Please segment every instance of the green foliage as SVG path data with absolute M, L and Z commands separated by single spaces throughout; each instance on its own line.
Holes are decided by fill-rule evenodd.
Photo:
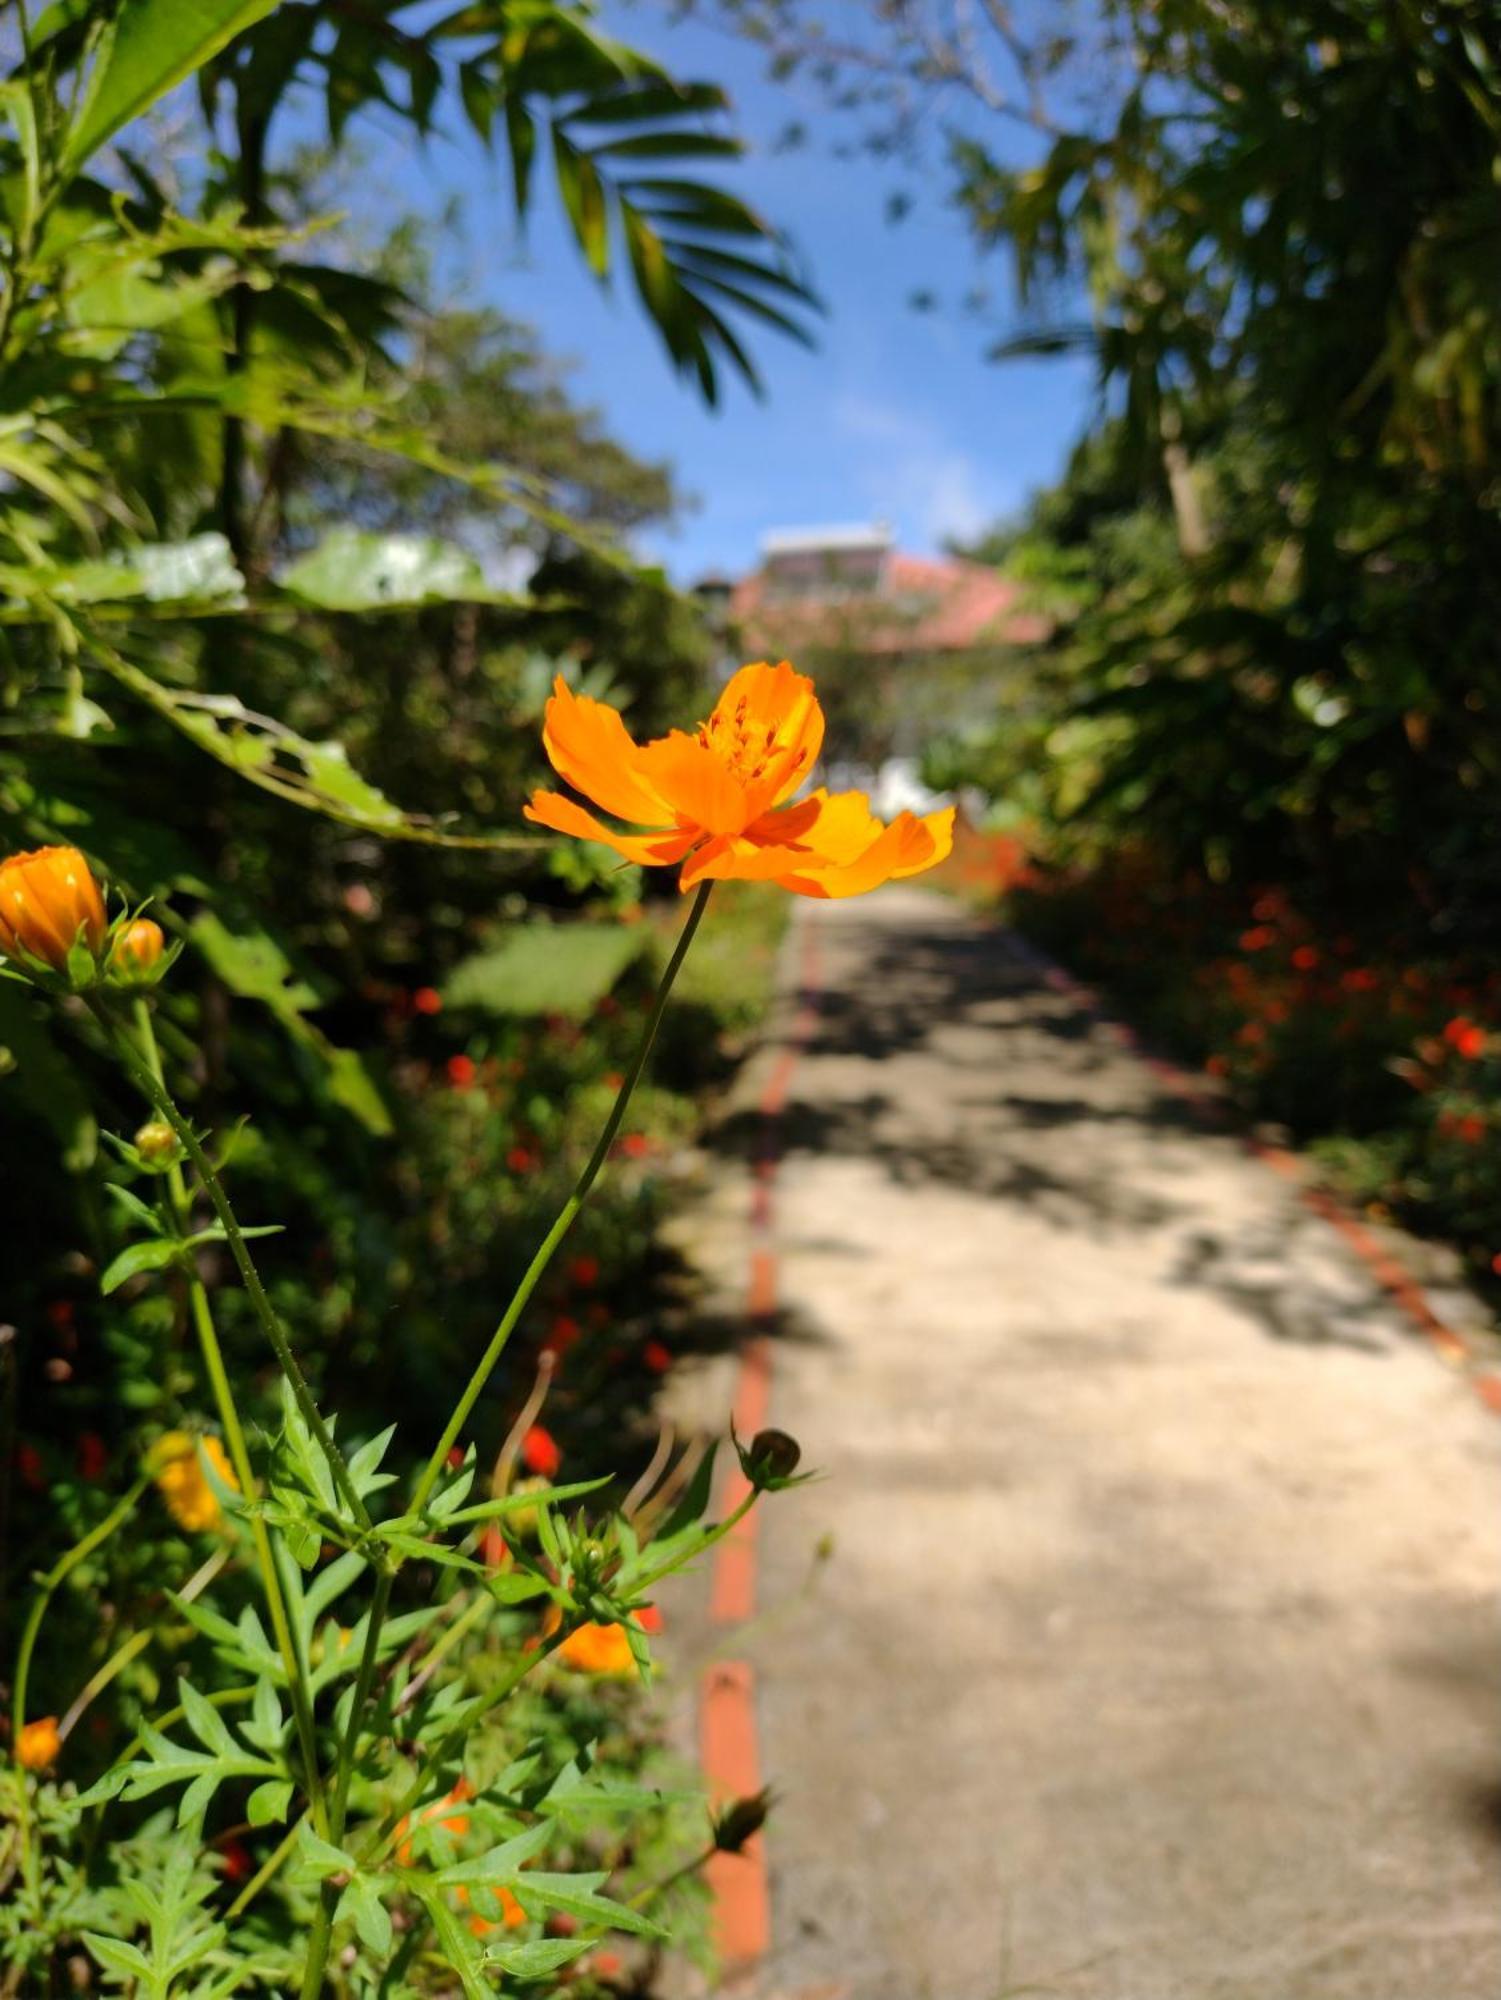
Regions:
M 600 34 L 581 3 L 466 8 L 93 0 L 35 13 L 0 107 L 0 853 L 56 841 L 87 851 L 117 912 L 149 909 L 171 940 L 148 1001 L 97 982 L 77 1001 L 10 965 L 0 985 L 0 1115 L 13 1177 L 0 1258 L 12 1338 L 0 1346 L 0 1609 L 22 1638 L 11 1728 L 57 1709 L 57 1766 L 0 1775 L 0 1959 L 18 1992 L 79 1979 L 162 2000 L 295 1990 L 332 1945 L 341 1993 L 422 1995 L 553 1987 L 611 1931 L 654 1951 L 665 1912 L 692 1937 L 709 1818 L 696 1792 L 673 1786 L 637 1681 L 597 1684 L 559 1650 L 576 1625 L 622 1623 L 644 1680 L 651 1588 L 720 1533 L 701 1506 L 654 1539 L 646 1501 L 625 1518 L 653 1376 L 639 1358 L 661 1300 L 662 1152 L 693 1123 L 686 1095 L 643 1090 L 611 1171 L 467 1426 L 462 1464 L 418 1472 L 529 1254 L 595 1144 L 665 954 L 657 913 L 629 912 L 640 883 L 520 830 L 543 702 L 557 672 L 627 705 L 647 733 L 679 714 L 709 655 L 693 611 L 625 553 L 621 532 L 674 506 L 664 468 L 636 461 L 569 397 L 528 331 L 494 312 L 436 311 L 407 230 L 373 254 L 319 212 L 353 120 L 467 118 L 508 152 L 523 213 L 541 153 L 593 270 L 628 273 L 674 360 L 712 397 L 726 364 L 753 378 L 746 322 L 799 332 L 805 301 L 779 236 L 708 178 L 734 155 L 717 89 L 677 80 Z M 546 1414 L 569 1460 L 565 1481 L 514 1491 L 514 1452 L 497 1465 L 545 1340 L 574 1353 Z M 326 92 L 331 152 L 314 163 L 290 141 L 289 94 L 314 79 Z M 746 1003 L 723 999 L 674 1080 L 696 1088 Z M 150 112 L 177 125 L 170 163 Z

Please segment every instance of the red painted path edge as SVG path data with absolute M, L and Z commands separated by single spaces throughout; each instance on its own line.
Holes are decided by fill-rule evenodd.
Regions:
M 803 915 L 798 940 L 798 996 L 793 1018 L 768 1074 L 758 1104 L 760 1123 L 749 1211 L 750 1257 L 745 1306 L 752 1333 L 742 1356 L 734 1401 L 734 1431 L 747 1442 L 768 1424 L 772 1373 L 770 1326 L 778 1305 L 774 1194 L 780 1151 L 779 1123 L 799 1056 L 816 1022 L 819 956 L 814 918 Z M 748 1796 L 762 1789 L 753 1666 L 742 1660 L 723 1658 L 706 1669 L 699 1691 L 700 1759 L 712 1795 L 719 1801 Z M 716 1853 L 705 1871 L 713 1901 L 715 1946 L 726 1975 L 732 1979 L 757 1964 L 770 1949 L 770 1897 L 763 1835 L 757 1834 L 740 1854 Z M 715 1626 L 740 1625 L 756 1611 L 759 1509 L 753 1509 L 718 1547 L 711 1571 L 709 1617 Z M 720 1504 L 729 1512 L 745 1497 L 747 1485 L 737 1462 L 725 1482 Z
M 1301 1203 L 1338 1233 L 1349 1251 L 1445 1363 L 1463 1374 L 1480 1402 L 1492 1414 L 1501 1415 L 1501 1374 L 1488 1366 L 1467 1340 L 1438 1315 L 1418 1280 L 1395 1252 L 1383 1244 L 1346 1204 L 1327 1191 L 1304 1180 L 1297 1154 L 1244 1130 L 1236 1135 L 1245 1151 L 1292 1184 Z M 1018 950 L 1048 988 L 1083 1008 L 1118 1045 L 1134 1054 L 1163 1087 L 1191 1107 L 1208 1128 L 1234 1130 L 1233 1110 L 1191 1073 L 1151 1049 L 1131 1026 L 1112 1015 L 1098 994 L 1013 931 L 1010 935 Z

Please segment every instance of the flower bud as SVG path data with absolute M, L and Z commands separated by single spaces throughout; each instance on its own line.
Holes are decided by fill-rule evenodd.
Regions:
M 49 1768 L 56 1762 L 62 1748 L 56 1715 L 49 1715 L 30 1722 L 23 1726 L 17 1739 L 15 1752 L 17 1761 L 24 1769 L 40 1772 Z
M 154 1119 L 142 1125 L 133 1136 L 133 1144 L 142 1161 L 151 1166 L 164 1166 L 174 1164 L 180 1154 L 180 1144 L 174 1131 L 165 1121 Z
M 11 856 L 0 864 L 0 951 L 23 970 L 38 961 L 59 974 L 67 974 L 74 947 L 80 945 L 97 961 L 107 935 L 107 919 L 101 895 L 84 855 L 72 847 L 47 847 Z
M 768 1790 L 763 1790 L 736 1800 L 713 1822 L 714 1847 L 721 1852 L 739 1853 L 764 1824 L 770 1808 L 771 1798 Z
M 760 1488 L 789 1479 L 795 1471 L 801 1457 L 800 1445 L 789 1434 L 775 1429 L 766 1429 L 756 1434 L 749 1446 L 742 1451 L 742 1466 L 746 1476 L 754 1486 Z
M 156 975 L 166 944 L 161 927 L 151 919 L 138 918 L 122 924 L 116 931 L 109 963 L 110 974 L 121 983 L 131 985 L 152 983 Z

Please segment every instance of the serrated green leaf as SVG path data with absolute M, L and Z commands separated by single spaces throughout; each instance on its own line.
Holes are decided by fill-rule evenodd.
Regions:
M 321 1880 L 331 1874 L 343 1872 L 357 1874 L 357 1864 L 351 1855 L 323 1839 L 313 1831 L 305 1818 L 299 1825 L 293 1864 L 299 1878 Z
M 392 1924 L 376 1881 L 368 1876 L 355 1875 L 345 1888 L 336 1907 L 335 1922 L 351 1917 L 357 1933 L 364 1944 L 382 1958 L 390 1949 L 392 1938 Z
M 492 2000 L 491 1991 L 483 1976 L 483 1956 L 475 1938 L 447 1905 L 439 1891 L 423 1886 L 417 1886 L 416 1892 L 431 1918 L 439 1947 L 446 1962 L 459 1977 L 467 2000 Z
M 492 1945 L 484 1948 L 483 1962 L 518 1980 L 529 1981 L 542 1979 L 591 1948 L 593 1940 L 587 1936 L 573 1939 L 538 1939 Z
M 658 1937 L 665 1935 L 662 1928 L 639 1912 L 594 1893 L 609 1878 L 603 1873 L 570 1875 L 529 1872 L 517 1877 L 512 1890 L 530 1915 L 533 1903 L 539 1912 L 556 1909 L 603 1928 L 618 1930 L 641 1936 Z
M 190 1682 L 184 1680 L 177 1685 L 185 1721 L 204 1748 L 215 1755 L 236 1756 L 239 1752 L 238 1745 L 219 1712 Z
M 94 1932 L 84 1931 L 82 1935 L 83 1942 L 103 1969 L 129 1979 L 143 1979 L 150 1980 L 153 1968 L 146 1956 L 138 1947 L 128 1942 L 104 1937 Z

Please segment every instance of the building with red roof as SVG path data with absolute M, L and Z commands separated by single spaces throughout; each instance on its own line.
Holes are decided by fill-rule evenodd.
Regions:
M 955 557 L 921 558 L 898 551 L 887 526 L 875 524 L 775 531 L 763 537 L 760 566 L 739 580 L 708 578 L 698 587 L 736 661 L 786 657 L 815 674 L 829 710 L 831 741 L 842 756 L 873 762 L 918 747 L 922 739 L 993 713 L 1000 685 L 1027 649 L 1048 639 L 1051 622 L 1024 603 L 1021 587 L 991 567 Z

